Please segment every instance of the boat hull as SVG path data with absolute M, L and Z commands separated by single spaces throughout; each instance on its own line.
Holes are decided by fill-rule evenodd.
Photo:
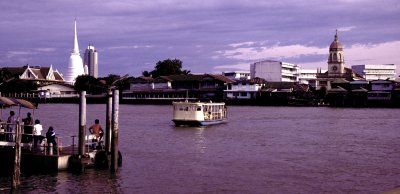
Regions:
M 203 126 L 214 125 L 226 123 L 226 120 L 221 120 L 205 121 L 189 120 L 172 120 L 175 124 L 177 126 Z

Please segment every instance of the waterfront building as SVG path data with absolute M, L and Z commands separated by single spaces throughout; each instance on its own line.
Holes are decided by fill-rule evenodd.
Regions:
M 265 86 L 266 82 L 264 79 L 260 78 L 252 78 L 254 79 L 246 80 L 238 80 L 233 83 L 228 85 L 228 89 L 224 90 L 224 95 L 226 99 L 255 99 L 257 96 L 260 90 Z
M 5 71 L 9 72 L 12 77 L 18 77 L 18 79 L 30 81 L 34 81 L 40 84 L 53 83 L 63 83 L 64 81 L 63 75 L 57 70 L 53 69 L 52 65 L 49 67 L 32 66 L 26 65 L 28 66 L 18 67 L 7 67 L 1 68 L 1 71 Z
M 231 72 L 223 72 L 222 74 L 226 77 L 233 80 L 249 80 L 250 78 L 250 72 L 248 71 L 233 71 Z
M 255 78 L 257 77 L 262 78 L 269 82 L 298 82 L 299 80 L 299 72 L 300 66 L 293 64 L 279 61 L 267 60 L 263 60 L 265 61 L 261 61 L 250 64 L 250 76 L 251 78 Z
M 198 100 L 217 100 L 219 101 L 223 99 L 223 91 L 227 88 L 229 84 L 233 83 L 234 81 L 221 75 L 211 74 L 206 74 L 196 75 L 190 74 L 188 75 L 179 75 L 161 76 L 156 78 L 146 77 L 141 77 L 134 79 L 130 86 L 130 89 L 123 91 L 122 98 L 124 100 L 134 100 L 150 100 L 181 100 L 185 99 Z
M 299 83 L 302 84 L 306 84 L 311 86 L 315 88 L 316 88 L 317 84 L 317 73 L 320 71 L 325 71 L 327 70 L 311 69 L 300 69 L 299 78 Z
M 370 81 L 370 86 L 371 88 L 369 92 L 368 93 L 368 100 L 373 101 L 390 101 L 392 96 L 392 93 L 395 88 L 395 82 L 390 80 L 376 80 L 374 81 Z
M 78 93 L 74 90 L 73 86 L 72 86 L 69 84 L 57 83 L 53 83 L 55 84 L 44 85 L 39 87 L 38 90 L 38 94 L 39 98 L 56 98 L 75 97 L 79 97 Z
M 85 51 L 84 58 L 84 64 L 87 68 L 88 66 L 88 75 L 92 76 L 96 78 L 98 78 L 98 53 L 94 46 L 89 44 L 89 45 Z
M 321 89 L 323 87 L 329 90 L 333 88 L 332 85 L 335 84 L 343 85 L 348 84 L 352 81 L 357 80 L 366 80 L 362 76 L 358 74 L 351 69 L 345 67 L 344 49 L 343 45 L 339 41 L 338 33 L 337 30 L 334 39 L 329 48 L 328 65 L 328 70 L 323 73 L 320 69 L 317 75 L 317 89 Z
M 157 78 L 156 78 L 141 76 L 142 77 L 135 78 L 130 85 L 130 90 L 133 91 L 155 90 L 164 89 L 170 89 L 172 88 L 171 83 L 172 80 L 167 77 L 169 76 L 161 76 Z
M 354 65 L 352 66 L 352 70 L 356 72 L 360 75 L 364 77 L 367 81 L 378 80 L 395 80 L 396 76 L 396 65 L 394 64 L 363 64 L 361 65 Z
M 66 75 L 65 80 L 68 84 L 72 84 L 72 86 L 75 82 L 76 77 L 80 76 L 78 75 L 83 75 L 85 74 L 84 69 L 82 58 L 81 59 L 79 48 L 77 34 L 76 19 L 74 22 L 74 40 L 73 49 L 70 56 L 69 63 L 67 70 L 67 74 Z

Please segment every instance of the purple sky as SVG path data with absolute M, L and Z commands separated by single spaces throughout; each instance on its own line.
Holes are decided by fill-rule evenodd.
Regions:
M 288 0 L 273 1 L 259 0 L 207 0 L 199 1 L 177 0 L 153 0 L 149 1 L 129 0 L 110 1 L 104 0 L 67 1 L 63 0 L 0 1 L 0 67 L 29 65 L 52 66 L 65 75 L 73 42 L 73 20 L 77 17 L 78 37 L 82 58 L 85 49 L 91 41 L 99 53 L 99 76 L 111 74 L 138 76 L 145 70 L 152 70 L 157 61 L 169 58 L 177 58 L 183 61 L 183 69 L 188 69 L 195 73 L 219 73 L 223 71 L 244 70 L 249 71 L 249 64 L 264 59 L 280 60 L 301 65 L 304 69 L 317 68 L 327 69 L 328 47 L 333 40 L 336 28 L 339 30 L 339 39 L 345 47 L 346 66 L 361 64 L 400 64 L 400 0 L 334 0 L 328 1 L 312 0 L 308 1 Z

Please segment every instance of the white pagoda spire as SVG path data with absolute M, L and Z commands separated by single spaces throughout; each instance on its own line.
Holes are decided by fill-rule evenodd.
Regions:
M 77 34 L 76 19 L 74 21 L 74 44 L 72 53 L 79 54 L 77 55 L 81 54 L 79 52 L 79 48 Z
M 74 84 L 76 77 L 80 76 L 78 75 L 83 75 L 85 74 L 84 71 L 83 61 L 80 55 L 78 42 L 77 35 L 76 19 L 75 18 L 74 25 L 74 43 L 70 58 L 67 72 L 65 80 L 67 83 Z

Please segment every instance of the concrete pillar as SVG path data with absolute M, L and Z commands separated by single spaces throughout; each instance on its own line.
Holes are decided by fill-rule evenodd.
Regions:
M 80 156 L 84 155 L 85 151 L 85 141 L 86 123 L 86 91 L 82 91 L 80 95 L 79 114 L 79 140 L 78 153 Z
M 106 116 L 106 125 L 105 144 L 105 149 L 107 156 L 107 165 L 110 170 L 111 166 L 111 162 L 112 142 L 112 101 L 112 95 L 111 88 L 109 88 L 107 92 Z
M 106 127 L 105 142 L 105 146 L 106 152 L 110 153 L 111 151 L 112 132 L 112 128 L 111 124 L 112 120 L 112 94 L 111 89 L 108 89 L 107 94 L 106 114 Z
M 118 142 L 118 129 L 119 125 L 118 124 L 119 104 L 119 90 L 117 89 L 113 89 L 113 94 L 112 99 L 113 103 L 112 110 L 112 144 L 111 163 L 111 170 L 115 172 L 118 170 L 118 153 L 119 149 Z

